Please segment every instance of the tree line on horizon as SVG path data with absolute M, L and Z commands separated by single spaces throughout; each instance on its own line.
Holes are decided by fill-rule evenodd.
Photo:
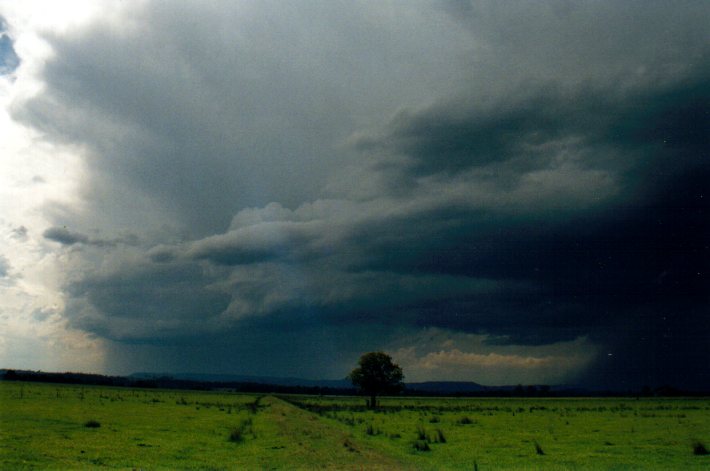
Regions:
M 324 386 L 277 385 L 253 382 L 203 381 L 180 379 L 164 376 L 153 378 L 135 378 L 76 372 L 49 372 L 14 369 L 0 369 L 0 381 L 21 381 L 76 385 L 90 385 L 133 388 L 192 390 L 225 390 L 235 392 L 277 394 L 338 395 L 355 395 L 359 392 L 370 400 L 370 396 L 355 386 L 351 388 L 343 388 Z M 511 388 L 480 391 L 440 392 L 407 387 L 403 384 L 401 391 L 378 393 L 376 395 L 390 395 L 440 397 L 446 396 L 459 397 L 592 397 L 617 396 L 640 397 L 673 397 L 682 396 L 695 397 L 710 396 L 710 391 L 686 391 L 667 386 L 655 388 L 645 387 L 638 391 L 592 391 L 577 389 L 555 390 L 533 385 L 526 386 L 520 385 Z

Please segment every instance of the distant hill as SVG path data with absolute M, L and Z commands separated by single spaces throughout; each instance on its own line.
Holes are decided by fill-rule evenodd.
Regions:
M 100 385 L 126 387 L 207 390 L 230 390 L 238 392 L 285 394 L 283 393 L 330 395 L 348 395 L 357 394 L 356 390 L 348 379 L 332 380 L 318 380 L 288 377 L 284 378 L 265 376 L 211 374 L 191 373 L 157 373 L 139 372 L 126 377 L 70 372 L 49 372 L 7 369 L 0 369 L 0 380 L 9 381 L 29 381 L 55 383 Z M 640 390 L 606 390 L 565 385 L 549 386 L 544 385 L 486 386 L 473 382 L 443 381 L 406 383 L 404 394 L 412 396 L 438 396 L 525 397 L 638 396 L 710 396 L 710 391 L 687 391 L 665 386 Z
M 198 379 L 211 375 L 189 374 L 180 375 L 161 373 L 138 373 L 127 377 L 68 372 L 49 372 L 7 369 L 0 369 L 0 380 L 11 381 L 28 381 L 54 383 L 98 385 L 126 387 L 176 389 L 209 390 L 231 390 L 237 392 L 264 393 L 329 394 L 354 394 L 355 390 L 348 382 L 347 387 L 339 387 L 345 382 L 315 381 L 310 381 L 310 385 L 301 385 L 302 380 L 250 376 L 212 375 L 210 379 Z
M 318 380 L 290 377 L 279 377 L 244 375 L 208 374 L 196 373 L 158 373 L 138 372 L 130 375 L 129 378 L 147 380 L 167 377 L 179 380 L 207 382 L 230 383 L 249 383 L 296 387 L 307 387 L 348 389 L 353 387 L 349 379 L 331 380 Z M 406 389 L 412 392 L 447 395 L 456 394 L 482 393 L 496 391 L 513 391 L 516 386 L 486 386 L 473 382 L 449 381 L 430 381 L 426 382 L 417 382 L 405 383 Z
M 475 392 L 478 393 L 493 389 L 500 390 L 499 386 L 492 388 L 473 382 L 445 381 L 431 381 L 427 382 L 406 383 L 406 388 L 413 390 L 442 394 L 469 393 Z
M 317 380 L 289 377 L 277 377 L 265 376 L 243 375 L 188 373 L 160 373 L 138 372 L 127 376 L 132 379 L 140 379 L 147 380 L 161 378 L 171 378 L 179 380 L 219 383 L 247 383 L 286 386 L 315 387 L 328 388 L 353 388 L 351 383 L 348 379 L 334 380 Z

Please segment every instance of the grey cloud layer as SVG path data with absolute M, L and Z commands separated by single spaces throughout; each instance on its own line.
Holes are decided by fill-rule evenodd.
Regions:
M 67 309 L 71 316 L 72 325 L 108 338 L 130 341 L 156 342 L 208 333 L 221 326 L 212 322 L 228 305 L 229 297 L 224 293 L 211 287 L 216 279 L 199 267 L 189 263 L 172 264 L 168 266 L 133 262 L 127 266 L 123 266 L 76 281 L 68 287 L 69 303 Z
M 45 230 L 42 235 L 46 239 L 60 244 L 66 246 L 72 246 L 76 244 L 100 247 L 112 247 L 120 244 L 135 245 L 138 241 L 138 237 L 133 234 L 125 235 L 114 239 L 92 238 L 85 234 L 67 229 L 66 227 L 50 227 Z
M 390 40 L 390 26 L 397 16 L 392 6 L 360 6 L 345 2 L 319 3 L 285 6 L 281 2 L 252 4 L 182 2 L 178 7 L 149 2 L 131 11 L 124 23 L 97 24 L 78 35 L 49 38 L 58 58 L 46 64 L 47 91 L 16 111 L 17 116 L 58 139 L 85 143 L 91 151 L 86 161 L 92 176 L 85 189 L 96 206 L 102 206 L 112 221 L 133 225 L 139 217 L 147 224 L 154 213 L 165 213 L 193 235 L 203 236 L 224 228 L 233 214 L 247 206 L 263 206 L 274 200 L 291 207 L 317 197 L 329 173 L 352 157 L 338 146 L 359 122 L 367 120 L 421 94 L 423 87 L 418 81 L 403 86 L 406 76 L 424 74 L 434 83 L 448 75 L 438 67 L 451 53 L 447 52 L 451 34 L 441 35 L 426 25 L 424 14 L 413 10 L 409 20 L 398 27 L 399 35 L 425 34 L 444 54 L 428 53 L 433 46 Z M 136 206 L 149 208 L 144 216 Z
M 285 8 L 268 2 L 241 6 L 186 4 L 172 10 L 149 2 L 122 33 L 101 24 L 69 38 L 50 38 L 57 54 L 46 70 L 47 90 L 17 114 L 55 138 L 88 145 L 88 215 L 78 211 L 45 232 L 46 239 L 79 248 L 71 254 L 76 265 L 67 281 L 67 316 L 73 325 L 112 340 L 138 358 L 138 344 L 171 350 L 171 358 L 199 366 L 211 356 L 195 347 L 212 337 L 215 352 L 231 352 L 258 364 L 259 352 L 283 349 L 274 369 L 287 372 L 290 351 L 295 359 L 314 355 L 330 372 L 349 364 L 360 349 L 397 345 L 397 336 L 424 328 L 487 335 L 491 343 L 539 348 L 564 342 L 621 352 L 591 368 L 589 381 L 669 382 L 708 385 L 707 371 L 688 374 L 689 358 L 708 358 L 708 348 L 694 339 L 708 335 L 708 218 L 710 71 L 706 25 L 710 11 L 702 2 L 577 4 L 552 1 L 527 5 L 495 2 L 385 3 L 380 5 L 311 3 Z M 151 248 L 112 244 L 111 264 L 85 249 L 92 224 L 105 231 L 123 227 L 139 233 Z M 449 356 L 429 352 L 412 364 L 462 364 L 518 357 L 483 357 L 453 349 Z

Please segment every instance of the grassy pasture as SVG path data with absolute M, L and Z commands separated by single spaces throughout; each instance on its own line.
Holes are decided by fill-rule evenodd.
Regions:
M 93 469 L 103 467 L 133 469 L 474 469 L 710 469 L 710 455 L 694 454 L 694 443 L 710 447 L 710 399 L 566 399 L 382 398 L 379 411 L 366 410 L 363 398 L 343 397 L 287 396 L 280 398 L 216 392 L 168 391 L 30 383 L 0 382 L 0 469 Z
M 368 410 L 362 398 L 292 396 L 287 399 L 329 420 L 339 422 L 350 428 L 355 436 L 392 455 L 426 469 L 536 469 L 710 469 L 710 456 L 694 454 L 693 445 L 710 443 L 710 399 L 560 398 L 382 398 L 379 411 Z M 424 448 L 423 441 L 430 451 L 419 451 L 415 448 Z

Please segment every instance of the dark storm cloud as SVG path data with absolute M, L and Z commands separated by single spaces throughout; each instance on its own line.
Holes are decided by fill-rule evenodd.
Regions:
M 67 229 L 66 227 L 50 227 L 43 232 L 43 237 L 48 240 L 67 246 L 71 246 L 76 244 L 93 246 L 98 247 L 113 247 L 119 244 L 134 245 L 138 244 L 138 237 L 133 234 L 129 234 L 113 239 L 91 238 L 85 234 Z
M 474 185 L 491 181 L 511 194 L 522 179 L 536 172 L 548 171 L 567 157 L 580 167 L 605 172 L 619 190 L 592 207 L 574 205 L 562 212 L 540 206 L 512 214 L 504 206 L 434 213 L 416 222 L 427 229 L 413 232 L 395 224 L 391 240 L 373 242 L 365 265 L 373 269 L 452 274 L 463 276 L 526 281 L 538 287 L 536 291 L 455 299 L 422 307 L 424 323 L 456 329 L 487 331 L 518 343 L 546 343 L 585 335 L 622 352 L 620 361 L 639 362 L 649 382 L 658 381 L 664 369 L 683 369 L 677 358 L 691 351 L 707 359 L 707 350 L 695 342 L 708 332 L 710 250 L 708 217 L 710 109 L 710 76 L 704 63 L 677 82 L 621 91 L 613 89 L 582 90 L 570 96 L 546 91 L 524 100 L 502 103 L 482 112 L 448 104 L 396 119 L 385 134 L 365 140 L 365 148 L 375 153 L 375 167 L 400 174 L 392 182 L 407 181 L 415 193 L 429 177 L 464 175 Z M 381 155 L 388 159 L 393 154 L 405 157 L 396 168 L 377 162 Z M 580 184 L 577 175 L 570 175 L 569 187 Z M 698 380 L 707 384 L 707 371 Z M 555 176 L 558 185 L 565 174 Z M 362 234 L 378 232 L 366 228 Z M 544 191 L 543 180 L 537 189 Z
M 535 169 L 549 168 L 562 152 L 573 154 L 585 168 L 619 171 L 623 175 L 624 169 L 646 167 L 667 171 L 670 165 L 659 162 L 659 158 L 697 159 L 697 154 L 707 150 L 709 144 L 708 129 L 708 86 L 710 74 L 707 64 L 702 63 L 681 81 L 650 88 L 642 87 L 620 90 L 610 87 L 586 87 L 570 92 L 555 83 L 525 92 L 525 96 L 512 97 L 491 103 L 481 103 L 475 98 L 435 106 L 420 113 L 401 113 L 388 127 L 384 134 L 359 137 L 355 143 L 360 150 L 384 157 L 376 165 L 386 168 L 392 156 L 402 156 L 392 164 L 410 179 L 442 174 L 448 177 L 476 169 L 490 169 L 492 176 L 500 178 L 518 178 Z M 682 162 L 677 167 L 683 168 L 692 163 Z
M 426 110 L 411 117 L 412 126 L 403 126 L 399 116 L 394 134 L 379 138 L 390 146 L 384 155 L 401 154 L 414 160 L 447 159 L 440 142 L 462 142 L 476 148 L 480 136 L 506 144 L 494 153 L 500 162 L 508 163 L 503 184 L 510 195 L 529 174 L 552 169 L 569 154 L 584 169 L 604 172 L 613 178 L 620 190 L 605 199 L 559 211 L 541 205 L 525 211 L 511 211 L 503 205 L 480 205 L 475 199 L 467 201 L 438 199 L 433 204 L 421 193 L 422 179 L 437 173 L 451 174 L 451 168 L 429 165 L 428 174 L 402 165 L 397 170 L 408 173 L 414 189 L 406 203 L 383 200 L 373 209 L 364 204 L 354 209 L 349 222 L 334 219 L 331 211 L 313 216 L 320 223 L 305 232 L 297 212 L 287 215 L 288 225 L 255 221 L 248 232 L 243 228 L 193 244 L 188 254 L 222 264 L 241 265 L 267 260 L 293 260 L 294 254 L 311 254 L 298 259 L 303 265 L 316 258 L 338 260 L 321 268 L 329 274 L 331 283 L 338 279 L 359 294 L 330 310 L 323 306 L 323 293 L 311 288 L 312 305 L 319 306 L 326 321 L 344 312 L 356 317 L 372 311 L 388 321 L 490 334 L 511 343 L 541 345 L 587 336 L 641 366 L 633 381 L 662 382 L 662 372 L 684 355 L 707 353 L 695 341 L 699 332 L 707 333 L 709 253 L 708 186 L 710 171 L 707 159 L 710 107 L 709 80 L 703 69 L 683 81 L 654 89 L 632 90 L 622 97 L 607 89 L 588 96 L 585 89 L 572 98 L 546 93 L 516 107 L 508 104 L 498 107 L 504 115 L 519 114 L 518 126 L 496 126 L 506 119 L 470 111 L 471 123 L 458 121 L 445 130 L 446 112 Z M 471 161 L 457 170 L 474 186 L 480 177 L 473 169 L 498 164 L 461 151 Z M 260 307 L 276 284 L 269 279 L 252 308 Z M 259 233 L 268 227 L 282 235 L 274 243 Z M 372 282 L 388 289 L 370 296 L 364 286 Z M 442 283 L 462 282 L 462 289 L 442 290 Z M 621 369 L 615 376 L 607 372 L 607 382 L 620 381 L 625 373 Z M 419 278 L 423 283 L 410 291 L 406 281 Z M 402 128 L 415 137 L 401 145 Z M 361 273 L 368 273 L 369 283 L 356 283 Z M 654 352 L 653 368 L 642 358 Z M 537 109 L 549 110 L 550 119 L 543 119 Z M 570 189 L 578 184 L 571 174 Z M 251 234 L 253 240 L 247 243 L 243 234 Z M 348 274 L 333 276 L 345 267 Z M 328 245 L 319 241 L 327 233 Z
M 550 119 L 526 118 L 527 126 L 497 128 L 498 115 L 469 111 L 471 122 L 460 125 L 460 106 L 453 112 L 459 121 L 442 133 L 455 141 L 476 141 L 484 129 L 488 139 L 505 142 L 505 152 L 499 147 L 495 163 L 475 158 L 455 171 L 430 164 L 427 173 L 405 165 L 395 168 L 412 182 L 408 198 L 383 196 L 367 203 L 325 199 L 292 211 L 275 204 L 237 213 L 228 232 L 183 244 L 158 246 L 151 253 L 153 261 L 197 260 L 219 268 L 227 279 L 210 285 L 223 301 L 206 305 L 203 316 L 228 330 L 251 324 L 273 332 L 287 325 L 300 331 L 314 325 L 335 327 L 364 322 L 448 329 L 489 334 L 500 343 L 543 345 L 587 336 L 629 361 L 640 362 L 632 381 L 656 383 L 672 362 L 689 353 L 703 354 L 703 347 L 689 348 L 684 342 L 707 330 L 708 255 L 707 182 L 710 175 L 706 157 L 708 96 L 705 76 L 700 72 L 684 81 L 652 90 L 636 90 L 611 101 L 612 90 L 582 99 L 589 91 L 582 90 L 572 98 L 548 92 L 517 104 L 501 104 L 501 113 L 538 116 L 537 107 L 549 110 Z M 385 134 L 380 140 L 390 146 L 384 156 L 397 154 L 414 159 L 446 158 L 440 132 L 423 133 L 428 121 L 447 124 L 445 105 L 410 115 L 415 126 L 393 126 L 417 136 L 416 146 Z M 108 326 L 121 320 L 101 299 L 125 299 L 123 310 L 139 312 L 143 304 L 159 298 L 153 292 L 120 296 L 116 292 L 95 297 L 91 283 L 82 292 Z M 558 192 L 529 206 L 526 199 L 540 196 L 519 189 L 529 184 L 529 176 L 554 171 L 570 162 L 580 171 L 554 173 Z M 605 196 L 585 192 L 576 204 L 559 206 L 557 198 L 573 197 L 586 172 L 602 172 L 618 189 Z M 620 382 L 625 370 L 608 367 L 610 359 L 595 382 Z M 483 191 L 454 198 L 447 193 L 459 178 L 466 188 L 482 187 Z M 130 333 L 148 342 L 154 334 L 147 327 Z M 548 180 L 532 180 L 544 195 Z M 171 311 L 169 305 L 157 303 L 152 311 Z M 653 350 L 654 367 L 642 359 Z M 189 282 L 205 286 L 206 280 L 196 276 Z M 176 331 L 191 327 L 185 322 Z
M 131 9 L 128 28 L 101 21 L 71 36 L 47 36 L 55 53 L 42 71 L 47 89 L 14 111 L 17 119 L 42 130 L 55 141 L 86 146 L 86 162 L 90 177 L 83 188 L 94 206 L 105 209 L 92 215 L 94 223 L 117 224 L 155 223 L 154 214 L 159 213 L 192 237 L 203 237 L 225 229 L 232 215 L 247 206 L 262 206 L 275 201 L 291 208 L 318 197 L 329 175 L 352 156 L 338 147 L 362 118 L 388 112 L 399 97 L 419 96 L 422 84 L 402 85 L 403 78 L 413 73 L 446 79 L 446 74 L 437 64 L 453 53 L 443 46 L 390 41 L 392 33 L 384 20 L 397 12 L 386 6 L 365 7 L 348 2 L 314 3 L 286 6 L 279 2 L 239 5 L 226 2 L 183 2 L 178 6 L 149 1 Z M 401 34 L 437 35 L 437 42 L 449 42 L 448 36 L 417 27 L 416 21 L 425 21 L 418 13 L 398 28 Z M 138 199 L 143 211 L 131 211 Z M 433 47 L 441 53 L 423 56 Z M 412 54 L 422 54 L 421 60 L 411 61 Z
M 659 89 L 634 91 L 621 97 L 612 90 L 585 91 L 570 97 L 546 93 L 518 103 L 502 103 L 486 113 L 477 113 L 475 108 L 462 115 L 459 108 L 438 107 L 394 122 L 389 133 L 370 141 L 368 145 L 386 147 L 385 155 L 398 154 L 409 160 L 396 170 L 406 175 L 415 192 L 422 187 L 423 178 L 447 174 L 464 174 L 472 188 L 490 182 L 511 196 L 525 178 L 570 163 L 586 171 L 599 171 L 613 179 L 619 191 L 590 208 L 574 206 L 561 214 L 542 206 L 515 213 L 507 210 L 508 199 L 487 208 L 472 201 L 469 207 L 440 208 L 424 217 L 430 218 L 424 226 L 432 232 L 418 239 L 456 257 L 442 257 L 441 263 L 426 263 L 416 245 L 400 243 L 409 232 L 403 228 L 391 232 L 400 235 L 380 249 L 405 270 L 417 267 L 445 272 L 502 277 L 530 276 L 532 267 L 568 279 L 578 269 L 602 260 L 605 252 L 615 253 L 621 265 L 635 266 L 653 261 L 663 265 L 676 246 L 685 250 L 700 250 L 705 233 L 707 154 L 710 144 L 710 76 L 706 66 L 687 79 Z M 577 173 L 556 173 L 556 185 L 567 177 L 569 188 L 582 184 Z M 551 260 L 545 254 L 553 251 L 565 255 Z M 536 191 L 545 192 L 545 181 L 538 181 Z M 362 234 L 379 232 L 365 227 Z M 671 253 L 657 252 L 663 246 Z M 560 263 L 570 262 L 566 270 Z M 581 269 L 580 277 L 589 272 Z
M 507 279 L 527 279 L 539 286 L 539 292 L 504 296 L 491 300 L 479 297 L 458 300 L 429 308 L 429 318 L 437 325 L 458 329 L 479 329 L 501 335 L 514 342 L 544 343 L 585 334 L 614 352 L 597 367 L 590 381 L 610 385 L 668 382 L 688 386 L 707 385 L 710 378 L 707 370 L 694 368 L 695 359 L 707 363 L 709 353 L 702 340 L 710 335 L 709 309 L 710 271 L 708 204 L 710 169 L 708 165 L 710 100 L 708 75 L 702 73 L 667 89 L 646 91 L 633 98 L 609 104 L 599 99 L 600 113 L 591 114 L 580 101 L 581 117 L 597 117 L 586 126 L 576 126 L 574 113 L 554 127 L 556 140 L 568 133 L 577 139 L 572 150 L 589 151 L 592 157 L 582 164 L 606 170 L 614 174 L 623 190 L 603 208 L 564 214 L 565 218 L 525 214 L 521 219 L 491 215 L 466 217 L 460 233 L 429 239 L 444 242 L 428 261 L 415 246 L 398 243 L 383 247 L 388 263 L 405 264 L 400 270 L 423 270 Z M 418 162 L 439 157 L 446 150 L 437 146 L 441 135 L 433 132 L 433 145 L 422 132 L 423 145 L 401 151 Z M 508 153 L 496 154 L 499 160 L 518 158 L 514 148 L 530 130 L 522 126 L 519 134 L 501 130 L 508 138 Z M 415 168 L 420 172 L 451 171 L 431 165 Z M 541 163 L 533 151 L 534 165 L 548 165 L 550 155 L 543 155 Z M 477 316 L 452 316 L 440 313 L 477 312 Z M 464 132 L 453 138 L 465 141 L 465 134 L 476 140 L 476 133 Z M 469 167 L 488 164 L 472 157 Z M 545 136 L 544 129 L 533 128 L 534 137 Z
M 289 90 L 265 92 L 261 76 L 271 74 L 274 60 L 268 57 L 254 58 L 238 39 L 225 32 L 224 43 L 211 32 L 216 20 L 226 29 L 239 18 L 217 18 L 211 12 L 185 2 L 178 9 L 147 5 L 134 20 L 151 26 L 138 35 L 117 36 L 111 28 L 100 25 L 87 31 L 79 38 L 53 38 L 53 45 L 60 60 L 49 61 L 45 74 L 50 90 L 30 103 L 17 114 L 64 141 L 89 143 L 93 151 L 88 163 L 94 177 L 89 188 L 96 199 L 127 200 L 122 188 L 133 188 L 138 195 L 148 190 L 151 200 L 144 203 L 154 205 L 202 235 L 223 226 L 242 204 L 265 204 L 272 198 L 285 201 L 314 187 L 311 183 L 322 179 L 322 172 L 309 162 L 311 145 L 290 140 L 290 145 L 264 136 L 264 131 L 255 124 L 278 126 L 278 115 L 295 116 L 293 97 L 288 96 Z M 294 77 L 293 89 L 312 97 L 316 84 L 303 79 L 297 84 Z M 269 186 L 284 171 L 300 184 Z M 313 118 L 303 116 L 299 122 L 309 128 L 316 127 Z M 110 211 L 121 218 L 120 203 Z M 272 74 L 271 81 L 282 81 L 282 75 Z M 203 38 L 201 42 L 189 42 L 188 37 Z M 323 90 L 322 100 L 328 100 L 327 93 Z
M 219 355 L 240 357 L 253 372 L 276 349 L 273 371 L 299 371 L 288 360 L 313 358 L 311 371 L 340 371 L 363 349 L 383 348 L 402 334 L 439 327 L 443 332 L 486 334 L 490 346 L 543 346 L 582 339 L 610 353 L 590 371 L 589 382 L 613 384 L 628 376 L 629 385 L 670 381 L 693 386 L 710 384 L 707 368 L 687 365 L 710 364 L 703 338 L 708 338 L 708 215 L 710 80 L 706 26 L 710 12 L 700 1 L 669 5 L 660 2 L 516 3 L 462 1 L 410 6 L 386 3 L 375 14 L 355 4 L 282 9 L 282 4 L 261 3 L 242 8 L 184 3 L 177 9 L 149 3 L 134 13 L 135 34 L 98 24 L 67 38 L 48 38 L 56 52 L 45 68 L 46 89 L 15 114 L 59 141 L 87 145 L 87 211 L 74 214 L 80 228 L 98 226 L 160 229 L 144 237 L 151 249 L 63 229 L 64 221 L 46 231 L 44 237 L 64 245 L 112 244 L 111 255 L 74 251 L 65 291 L 70 325 L 115 341 L 116 359 L 129 350 L 140 359 L 138 343 L 169 354 L 171 367 L 231 369 Z
M 316 224 L 284 222 L 272 222 L 258 225 L 254 227 L 242 228 L 231 231 L 227 234 L 214 236 L 200 241 L 192 245 L 188 255 L 197 259 L 205 259 L 218 264 L 231 265 L 240 265 L 267 261 L 280 258 L 293 259 L 299 256 L 299 252 L 306 252 L 309 241 L 321 237 L 325 228 L 320 224 Z
M 490 0 L 454 1 L 441 3 L 452 20 L 465 27 L 478 42 L 467 64 L 471 70 L 470 78 L 478 84 L 485 83 L 483 95 L 497 89 L 510 93 L 540 81 L 554 80 L 563 84 L 604 83 L 617 88 L 643 80 L 651 84 L 672 76 L 682 77 L 688 66 L 707 60 L 707 22 L 710 18 L 707 6 L 702 0 L 687 0 L 671 3 L 660 1 L 630 1 L 572 2 L 565 0 L 508 3 Z
M 210 286 L 216 278 L 194 264 L 185 263 L 157 264 L 135 262 L 129 266 L 70 283 L 67 288 L 69 299 L 67 314 L 72 326 L 95 332 L 103 337 L 127 341 L 160 342 L 176 337 L 196 335 L 217 327 L 214 321 L 227 306 L 230 296 Z
M 79 243 L 89 243 L 89 238 L 84 234 L 74 232 L 62 227 L 50 227 L 43 232 L 43 237 L 49 240 L 65 245 L 73 245 Z
M 414 177 L 440 173 L 455 174 L 472 168 L 508 160 L 525 152 L 525 147 L 531 148 L 538 142 L 544 142 L 566 134 L 564 129 L 560 129 L 561 122 L 566 124 L 566 115 L 571 110 L 554 110 L 547 107 L 554 102 L 541 96 L 516 103 L 497 103 L 491 110 L 474 109 L 457 110 L 454 106 L 442 106 L 418 114 L 401 113 L 389 126 L 389 131 L 384 136 L 362 137 L 355 144 L 363 152 L 376 152 L 388 156 L 405 155 L 409 160 L 405 163 Z

